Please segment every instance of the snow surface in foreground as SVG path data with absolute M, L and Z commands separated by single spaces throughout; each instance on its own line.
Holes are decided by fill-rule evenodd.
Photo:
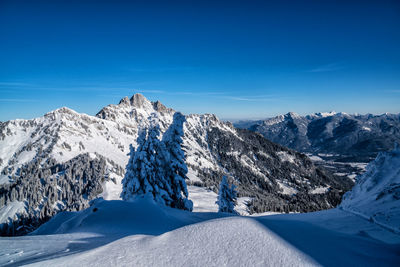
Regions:
M 146 200 L 142 200 L 135 202 L 111 201 L 99 201 L 90 208 L 80 212 L 62 212 L 29 236 L 0 238 L 0 265 L 16 265 L 31 264 L 39 266 L 73 266 L 78 264 L 82 266 L 259 266 L 310 266 L 315 265 L 338 266 L 354 265 L 363 266 L 377 265 L 382 266 L 396 265 L 400 260 L 400 236 L 384 229 L 362 218 L 338 209 L 313 213 L 252 217 L 232 216 L 228 214 L 199 212 L 192 213 L 158 206 Z

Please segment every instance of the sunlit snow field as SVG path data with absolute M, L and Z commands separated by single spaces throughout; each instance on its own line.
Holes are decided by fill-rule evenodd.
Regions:
M 243 216 L 217 212 L 216 193 L 208 189 L 192 186 L 188 187 L 190 198 L 194 204 L 194 213 L 157 205 L 151 200 L 140 198 L 133 202 L 97 199 L 90 208 L 79 212 L 61 212 L 28 236 L 0 238 L 0 266 L 19 266 L 23 265 L 44 266 L 238 266 L 398 266 L 400 259 L 399 208 L 397 196 L 397 186 L 399 177 L 400 149 L 396 148 L 392 151 L 383 153 L 367 167 L 365 174 L 358 178 L 356 186 L 345 197 L 339 208 L 311 213 L 283 214 L 259 214 L 248 216 L 245 203 L 251 198 L 239 198 L 236 211 Z M 110 195 L 119 195 L 119 191 L 111 187 Z
M 362 218 L 338 209 L 304 214 L 288 214 L 265 216 L 232 216 L 228 214 L 209 212 L 189 212 L 159 206 L 147 200 L 127 202 L 117 200 L 107 201 L 100 200 L 89 209 L 79 212 L 66 212 L 58 215 L 31 235 L 20 237 L 4 237 L 0 239 L 0 264 L 6 266 L 17 266 L 27 264 L 38 266 L 133 266 L 299 266 L 321 265 L 330 266 L 347 266 L 351 265 L 366 266 L 390 266 L 400 262 L 400 236 L 384 229 Z

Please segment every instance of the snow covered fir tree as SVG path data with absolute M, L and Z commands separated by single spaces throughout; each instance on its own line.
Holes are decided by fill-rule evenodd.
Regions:
M 181 147 L 183 141 L 182 137 L 184 134 L 183 129 L 183 125 L 186 119 L 184 115 L 179 112 L 176 112 L 173 117 L 173 122 L 163 136 L 163 142 L 168 151 L 169 163 L 166 167 L 167 175 L 171 184 L 172 195 L 175 200 L 175 207 L 180 209 L 191 210 L 193 209 L 193 204 L 191 200 L 188 200 L 188 192 L 186 182 L 188 170 L 187 166 L 185 162 L 185 155 Z
M 230 187 L 226 176 L 223 176 L 219 188 L 218 197 L 216 203 L 217 204 L 219 208 L 219 212 L 224 212 L 237 214 L 237 213 L 234 209 L 237 202 L 237 197 L 236 186 L 232 184 Z
M 175 208 L 192 211 L 193 207 L 193 203 L 188 198 L 188 192 L 185 180 L 188 171 L 184 159 L 184 154 L 180 147 L 183 131 L 179 129 L 179 124 L 182 128 L 184 116 L 179 113 L 174 118 L 174 123 L 176 118 L 177 124 L 173 123 L 164 135 L 162 142 L 159 138 L 160 134 L 160 129 L 158 123 L 153 123 L 149 130 L 145 130 L 139 135 L 138 142 L 138 147 L 136 151 L 131 145 L 130 158 L 126 170 L 125 176 L 123 180 L 123 190 L 121 194 L 122 199 L 128 201 L 133 200 L 138 197 L 148 197 L 161 204 Z

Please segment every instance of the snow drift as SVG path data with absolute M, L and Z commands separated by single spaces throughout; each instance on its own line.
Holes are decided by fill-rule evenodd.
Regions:
M 195 216 L 191 216 L 189 212 L 181 212 L 180 210 L 160 205 L 148 198 L 138 198 L 133 202 L 114 200 L 107 201 L 102 199 L 96 200 L 94 204 L 89 208 L 79 212 L 63 212 L 58 214 L 48 222 L 43 225 L 30 235 L 40 235 L 59 234 L 74 233 L 79 232 L 103 234 L 114 234 L 123 233 L 127 235 L 138 234 L 157 235 L 183 226 L 201 221 L 207 219 L 222 217 L 216 213 L 200 213 Z
M 190 212 L 157 205 L 147 199 L 138 199 L 133 202 L 97 200 L 89 209 L 77 212 L 61 212 L 29 236 L 0 238 L 0 265 L 17 266 L 28 264 L 35 266 L 72 266 L 78 263 L 83 266 L 316 266 L 320 265 L 329 266 L 395 266 L 400 260 L 400 237 L 362 218 L 338 209 L 312 213 L 252 217 L 236 216 L 222 213 Z

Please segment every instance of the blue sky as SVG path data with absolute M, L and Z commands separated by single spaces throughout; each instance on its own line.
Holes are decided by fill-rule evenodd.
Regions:
M 170 1 L 10 1 L 0 0 L 0 120 L 38 117 L 51 110 L 64 106 L 93 115 L 107 104 L 116 103 L 123 97 L 139 92 L 151 100 L 159 100 L 168 106 L 186 113 L 214 113 L 223 119 L 263 118 L 292 111 L 302 114 L 334 110 L 352 113 L 400 113 L 400 1 Z

